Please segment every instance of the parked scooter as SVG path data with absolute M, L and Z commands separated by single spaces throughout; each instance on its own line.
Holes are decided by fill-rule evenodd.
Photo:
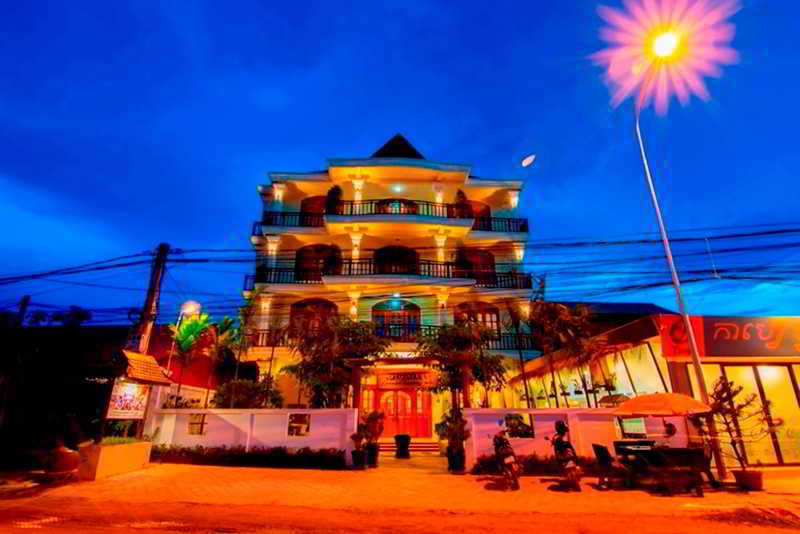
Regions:
M 520 490 L 519 478 L 521 469 L 507 435 L 507 429 L 503 428 L 493 436 L 493 442 L 495 459 L 501 472 L 506 480 L 507 483 L 512 490 Z
M 582 471 L 578 463 L 576 453 L 574 447 L 566 437 L 569 430 L 568 427 L 564 421 L 558 420 L 555 424 L 556 435 L 551 439 L 548 437 L 544 438 L 551 441 L 555 457 L 567 480 L 568 485 L 577 491 L 581 491 L 580 481 L 582 476 Z

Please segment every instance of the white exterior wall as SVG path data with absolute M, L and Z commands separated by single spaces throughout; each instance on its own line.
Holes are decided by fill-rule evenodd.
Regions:
M 564 420 L 570 429 L 568 436 L 578 455 L 584 457 L 594 457 L 592 444 L 606 445 L 613 454 L 613 442 L 623 438 L 611 409 L 563 408 L 565 409 L 465 409 L 463 413 L 471 434 L 465 445 L 466 453 L 466 466 L 468 470 L 473 467 L 478 457 L 494 454 L 492 438 L 501 427 L 497 421 L 503 421 L 506 414 L 523 414 L 527 423 L 527 414 L 532 414 L 534 418 L 534 438 L 511 438 L 510 442 L 517 455 L 528 455 L 535 454 L 540 457 L 552 456 L 551 443 L 544 438 L 555 436 L 555 421 Z M 675 447 L 687 446 L 687 437 L 685 423 L 682 418 L 666 418 L 676 426 L 678 433 L 671 439 L 656 439 L 662 428 L 662 418 L 649 418 L 645 420 L 648 436 L 658 442 Z
M 148 422 L 148 427 L 152 429 L 153 443 L 160 445 L 219 447 L 243 446 L 247 449 L 254 448 L 284 447 L 294 450 L 306 447 L 313 449 L 331 448 L 344 450 L 348 465 L 351 461 L 352 442 L 349 436 L 356 431 L 357 409 L 218 409 L 200 410 L 173 409 L 156 411 Z M 289 414 L 312 414 L 309 436 L 288 436 Z M 205 430 L 203 435 L 189 435 L 189 425 L 190 415 L 206 414 Z

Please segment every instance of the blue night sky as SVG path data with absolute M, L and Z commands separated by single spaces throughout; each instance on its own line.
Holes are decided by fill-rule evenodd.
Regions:
M 151 250 L 162 240 L 177 248 L 248 249 L 251 222 L 260 216 L 261 204 L 255 188 L 270 170 L 303 171 L 324 168 L 327 157 L 365 157 L 400 131 L 430 160 L 471 164 L 477 177 L 519 177 L 527 182 L 520 205 L 531 223 L 530 271 L 547 273 L 550 299 L 652 302 L 675 309 L 670 287 L 622 291 L 623 287 L 670 281 L 658 245 L 596 245 L 558 249 L 537 246 L 546 243 L 651 238 L 656 228 L 633 135 L 631 102 L 612 110 L 601 70 L 586 58 L 601 46 L 595 1 L 470 2 L 238 2 L 6 2 L 0 28 L 0 242 L 3 252 L 0 276 L 41 271 Z M 646 110 L 642 122 L 667 223 L 674 236 L 712 237 L 724 234 L 799 227 L 797 172 L 800 161 L 796 131 L 799 121 L 796 28 L 800 7 L 796 2 L 753 0 L 733 17 L 741 63 L 726 68 L 722 78 L 707 81 L 713 100 L 673 106 L 663 119 Z M 712 279 L 685 286 L 691 313 L 798 315 L 800 253 L 791 233 L 782 237 L 755 236 L 675 245 L 683 278 L 697 278 L 689 270 L 755 268 L 747 280 Z M 78 304 L 98 311 L 95 318 L 114 322 L 113 307 L 141 306 L 149 266 L 142 266 L 0 286 L 0 307 L 12 308 L 23 293 L 33 294 L 34 307 Z M 181 300 L 191 295 L 220 311 L 239 301 L 243 273 L 253 271 L 250 263 L 171 264 L 162 307 L 171 314 Z M 532 151 L 539 157 L 533 169 L 521 169 L 519 159 Z M 250 258 L 244 251 L 203 257 Z

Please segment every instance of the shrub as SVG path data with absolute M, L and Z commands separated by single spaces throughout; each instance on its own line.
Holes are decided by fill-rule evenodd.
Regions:
M 266 380 L 257 382 L 246 380 L 236 380 L 224 383 L 217 391 L 212 403 L 219 408 L 231 408 L 231 400 L 234 400 L 233 408 L 241 409 L 245 408 L 281 408 L 284 400 L 280 392 L 271 382 Z
M 323 449 L 313 450 L 309 448 L 303 448 L 296 451 L 291 451 L 285 447 L 253 448 L 248 451 L 242 446 L 225 447 L 207 447 L 199 446 L 191 447 L 154 445 L 152 449 L 151 461 L 155 462 L 247 467 L 266 467 L 328 469 L 333 470 L 346 468 L 345 451 L 337 449 Z

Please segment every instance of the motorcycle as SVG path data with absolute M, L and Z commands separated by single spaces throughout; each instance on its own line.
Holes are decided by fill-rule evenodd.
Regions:
M 553 448 L 555 458 L 565 476 L 568 485 L 577 491 L 581 491 L 580 483 L 582 475 L 582 470 L 578 463 L 576 454 L 574 448 L 570 442 L 566 437 L 568 430 L 567 424 L 560 420 L 556 422 L 556 435 L 551 440 L 548 436 L 544 438 L 550 441 Z
M 507 437 L 507 429 L 503 428 L 492 437 L 495 457 L 498 466 L 508 485 L 513 490 L 520 490 L 519 478 L 521 469 L 515 454 Z

